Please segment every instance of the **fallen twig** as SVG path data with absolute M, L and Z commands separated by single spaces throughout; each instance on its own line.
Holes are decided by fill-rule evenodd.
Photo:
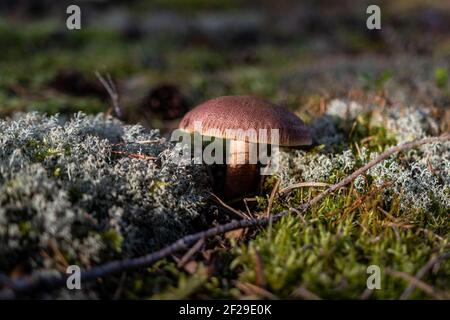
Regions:
M 290 210 L 286 210 L 279 213 L 258 219 L 249 219 L 235 220 L 226 224 L 221 225 L 193 234 L 184 237 L 158 251 L 136 258 L 111 261 L 106 263 L 81 272 L 81 279 L 83 283 L 89 281 L 112 274 L 125 271 L 139 268 L 148 267 L 154 263 L 169 256 L 174 253 L 188 248 L 201 239 L 204 239 L 238 229 L 247 228 L 258 226 L 264 226 L 275 221 L 277 221 L 291 212 Z M 328 195 L 350 183 L 360 175 L 364 173 L 369 169 L 395 153 L 430 143 L 450 141 L 450 134 L 445 134 L 438 137 L 431 137 L 402 144 L 391 148 L 384 152 L 374 159 L 339 182 L 330 187 L 299 207 L 298 212 L 303 212 L 320 201 Z M 68 275 L 64 274 L 56 275 L 50 275 L 34 274 L 12 281 L 3 281 L 4 287 L 0 292 L 0 299 L 14 299 L 17 295 L 29 293 L 41 289 L 48 289 L 65 286 Z M 431 268 L 427 267 L 426 271 Z

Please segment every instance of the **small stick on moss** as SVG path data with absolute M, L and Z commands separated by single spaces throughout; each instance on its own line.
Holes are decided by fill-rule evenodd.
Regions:
M 171 244 L 159 250 L 137 258 L 111 261 L 106 263 L 81 272 L 81 279 L 83 282 L 92 281 L 101 277 L 116 273 L 150 266 L 156 262 L 182 250 L 185 250 L 198 241 L 203 238 L 204 239 L 234 230 L 259 226 L 264 226 L 279 220 L 290 213 L 292 210 L 286 210 L 279 213 L 258 219 L 247 219 L 237 220 L 221 225 L 193 234 L 183 237 Z M 374 159 L 339 182 L 331 186 L 312 199 L 300 206 L 298 210 L 301 214 L 311 207 L 333 192 L 345 186 L 372 167 L 398 152 L 408 150 L 425 144 L 450 141 L 450 134 L 445 134 L 437 137 L 431 137 L 402 144 L 391 148 L 384 152 Z M 4 289 L 0 290 L 0 299 L 14 299 L 17 295 L 29 293 L 41 289 L 50 289 L 65 286 L 68 275 L 64 274 L 57 275 L 53 275 L 31 274 L 33 275 L 20 278 L 14 281 L 4 280 L 0 283 L 4 285 Z M 427 272 L 432 266 L 425 268 Z

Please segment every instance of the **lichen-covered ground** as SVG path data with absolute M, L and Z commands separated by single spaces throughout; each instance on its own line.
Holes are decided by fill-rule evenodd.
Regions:
M 115 259 L 134 257 L 154 251 L 184 235 L 229 221 L 235 217 L 210 198 L 211 184 L 206 166 L 171 161 L 179 150 L 166 136 L 187 110 L 205 99 L 227 94 L 255 94 L 285 105 L 302 118 L 314 131 L 314 146 L 296 150 L 283 150 L 281 172 L 265 180 L 261 193 L 247 200 L 248 210 L 256 217 L 267 210 L 268 200 L 277 178 L 281 189 L 299 182 L 335 183 L 391 146 L 414 139 L 441 134 L 450 131 L 449 31 L 435 23 L 430 27 L 414 9 L 403 17 L 385 16 L 386 29 L 374 37 L 346 22 L 326 20 L 340 26 L 331 33 L 317 22 L 316 30 L 291 38 L 277 29 L 270 34 L 229 39 L 206 33 L 199 38 L 172 30 L 171 36 L 140 35 L 134 29 L 114 30 L 99 27 L 100 23 L 75 33 L 61 32 L 56 21 L 35 22 L 13 29 L 9 21 L 0 23 L 0 164 L 0 275 L 16 278 L 34 273 L 62 272 L 73 263 L 88 268 Z M 294 214 L 269 227 L 233 232 L 210 239 L 181 266 L 182 252 L 145 269 L 109 276 L 84 286 L 82 291 L 57 290 L 33 293 L 31 298 L 303 298 L 395 299 L 400 298 L 450 298 L 450 259 L 442 259 L 421 277 L 421 286 L 405 297 L 404 292 L 414 275 L 432 259 L 450 252 L 450 142 L 427 145 L 395 155 L 356 179 L 352 184 L 327 197 L 302 215 Z M 93 72 L 110 73 L 117 84 L 125 115 L 120 121 L 109 114 L 109 100 Z M 303 187 L 275 196 L 272 213 L 299 206 L 325 188 Z M 367 267 L 374 264 L 382 268 L 381 290 L 366 291 Z M 203 12 L 202 1 L 192 1 L 193 13 Z M 248 211 L 243 203 L 234 203 L 239 210 Z M 171 0 L 181 12 L 189 9 Z M 120 19 L 121 14 L 113 11 L 111 20 Z M 420 22 L 417 26 L 406 18 L 411 16 Z M 93 19 L 106 23 L 108 15 Z M 439 29 L 429 36 L 426 27 Z M 175 22 L 183 16 L 175 9 Z M 219 9 L 233 10 L 234 4 Z

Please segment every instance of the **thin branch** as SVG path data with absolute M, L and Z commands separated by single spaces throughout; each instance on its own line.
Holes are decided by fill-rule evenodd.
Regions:
M 264 226 L 279 220 L 289 214 L 290 210 L 286 210 L 270 216 L 257 219 L 249 219 L 235 220 L 226 224 L 220 225 L 194 234 L 188 235 L 167 246 L 162 249 L 137 258 L 117 260 L 106 263 L 81 272 L 81 279 L 83 283 L 97 279 L 108 275 L 150 266 L 156 262 L 169 256 L 177 252 L 188 248 L 199 240 L 226 233 L 234 230 L 259 226 Z M 302 213 L 314 205 L 333 192 L 345 186 L 372 167 L 398 152 L 406 150 L 430 143 L 444 142 L 450 140 L 450 134 L 445 134 L 438 137 L 432 137 L 414 141 L 396 146 L 387 150 L 374 159 L 339 182 L 333 185 L 315 197 L 300 206 L 298 211 Z M 29 293 L 41 289 L 50 289 L 65 286 L 68 275 L 64 274 L 56 275 L 50 275 L 34 274 L 12 281 L 4 281 L 4 288 L 0 292 L 0 299 L 14 299 L 17 295 Z

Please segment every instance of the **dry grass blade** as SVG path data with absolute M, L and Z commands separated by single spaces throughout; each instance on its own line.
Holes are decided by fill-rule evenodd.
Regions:
M 255 267 L 256 281 L 256 285 L 260 287 L 266 287 L 267 284 L 264 269 L 262 258 L 259 252 L 255 247 L 254 250 Z
M 294 190 L 299 188 L 310 187 L 327 187 L 331 185 L 327 183 L 317 182 L 300 182 L 302 183 L 297 183 L 282 189 L 278 192 L 281 195 L 288 193 Z
M 246 282 L 235 281 L 235 285 L 238 289 L 242 291 L 247 295 L 253 295 L 262 298 L 264 298 L 272 300 L 278 300 L 278 297 L 276 296 L 272 293 L 265 289 L 253 284 Z
M 113 300 L 119 300 L 123 290 L 123 287 L 125 283 L 127 276 L 126 272 L 123 272 L 120 278 L 118 286 L 113 296 Z
M 158 139 L 154 140 L 147 140 L 137 141 L 133 143 L 140 144 L 149 144 L 158 143 L 162 141 L 161 139 Z
M 295 290 L 294 291 L 291 295 L 292 297 L 297 298 L 301 298 L 307 300 L 322 300 L 318 295 L 312 292 L 303 286 L 301 286 Z
M 110 96 L 113 107 L 115 113 L 118 118 L 122 118 L 123 114 L 122 115 L 122 110 L 119 103 L 119 97 L 117 89 L 110 75 L 111 74 L 107 74 L 107 78 L 106 79 L 97 71 L 95 71 L 95 74 Z
M 128 142 L 124 142 L 113 144 L 112 146 L 118 147 L 119 146 L 125 146 L 135 144 L 148 144 L 159 143 L 163 141 L 162 139 L 157 139 L 155 140 L 146 140 L 140 141 Z
M 214 199 L 217 202 L 226 209 L 230 212 L 241 218 L 246 219 L 250 219 L 245 214 L 240 211 L 233 208 L 220 199 L 218 196 L 213 193 L 210 193 L 210 194 Z
M 204 239 L 201 239 L 195 243 L 187 252 L 179 261 L 177 265 L 178 268 L 182 268 L 191 258 L 198 250 L 200 250 L 204 243 Z
M 266 217 L 269 217 L 271 210 L 272 210 L 273 202 L 279 188 L 281 180 L 278 179 L 275 184 L 272 190 L 271 194 L 269 198 L 268 204 L 266 212 Z
M 110 151 L 114 154 L 122 155 L 137 159 L 148 160 L 156 160 L 157 158 L 158 157 L 149 156 L 141 154 L 132 153 L 121 151 Z
M 373 295 L 374 291 L 375 290 L 371 289 L 366 288 L 360 296 L 359 299 L 362 300 L 367 300 Z
M 244 198 L 243 200 L 247 213 L 250 218 L 254 218 L 253 214 L 252 214 L 250 209 L 248 205 L 248 202 L 247 198 Z

